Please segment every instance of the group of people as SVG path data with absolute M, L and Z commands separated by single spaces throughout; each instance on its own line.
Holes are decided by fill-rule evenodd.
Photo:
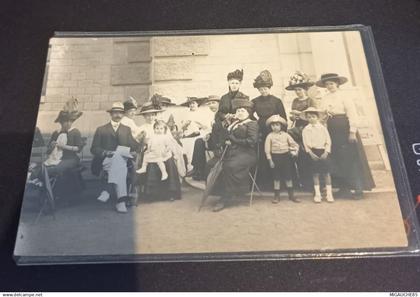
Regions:
M 243 70 L 237 70 L 227 75 L 229 92 L 221 97 L 210 134 L 205 141 L 197 139 L 192 162 L 194 166 L 193 179 L 204 179 L 217 159 L 223 158 L 223 169 L 215 184 L 213 193 L 221 196 L 212 210 L 220 211 L 233 201 L 234 196 L 242 196 L 250 190 L 251 182 L 255 182 L 260 188 L 274 191 L 273 203 L 278 203 L 280 199 L 280 192 L 282 184 L 287 190 L 289 199 L 294 202 L 301 202 L 294 194 L 294 189 L 298 187 L 314 192 L 314 203 L 320 203 L 324 197 L 329 202 L 334 202 L 334 197 L 351 197 L 358 199 L 363 198 L 363 190 L 371 190 L 375 186 L 357 127 L 357 112 L 352 98 L 340 90 L 340 86 L 347 82 L 347 78 L 334 73 L 323 74 L 317 82 L 311 82 L 307 75 L 299 71 L 291 76 L 286 90 L 295 92 L 297 97 L 293 100 L 289 117 L 288 118 L 282 101 L 270 93 L 273 82 L 271 74 L 268 70 L 262 71 L 255 79 L 253 85 L 261 95 L 251 100 L 239 90 L 243 79 Z M 327 94 L 318 102 L 308 96 L 308 89 L 314 85 L 328 90 Z M 206 162 L 204 151 L 212 151 L 215 157 Z M 334 195 L 332 189 L 333 185 L 339 189 Z M 250 172 L 257 173 L 254 181 Z
M 182 121 L 176 122 L 168 107 L 175 105 L 170 99 L 156 94 L 140 108 L 133 97 L 123 102 L 115 102 L 109 110 L 110 122 L 96 129 L 90 150 L 93 155 L 92 173 L 101 177 L 105 181 L 103 190 L 97 199 L 106 203 L 114 194 L 116 198 L 116 211 L 125 213 L 132 193 L 145 199 L 158 200 L 175 200 L 181 198 L 181 181 L 184 176 L 190 176 L 196 180 L 205 180 L 215 163 L 222 159 L 222 170 L 212 190 L 212 194 L 221 196 L 212 209 L 217 212 L 223 209 L 237 196 L 242 196 L 249 191 L 253 174 L 259 188 L 274 191 L 273 203 L 279 203 L 282 185 L 287 189 L 289 199 L 294 202 L 301 202 L 294 194 L 295 187 L 302 187 L 314 192 L 314 202 L 320 203 L 324 197 L 329 202 L 334 202 L 334 196 L 350 196 L 361 199 L 364 190 L 369 190 L 375 187 L 357 128 L 357 115 L 354 103 L 340 88 L 348 79 L 333 73 L 323 74 L 316 83 L 309 80 L 308 76 L 298 71 L 291 77 L 286 90 L 295 92 L 297 97 L 293 101 L 288 118 L 282 100 L 270 93 L 273 82 L 271 73 L 266 69 L 256 77 L 253 85 L 261 94 L 252 100 L 240 91 L 244 70 L 235 70 L 227 75 L 228 93 L 220 97 L 213 95 L 203 98 L 191 97 L 181 105 L 189 108 Z M 44 163 L 50 173 L 63 175 L 80 163 L 77 154 L 84 147 L 80 132 L 71 126 L 81 115 L 73 99 L 60 113 L 56 121 L 61 124 L 61 129 L 52 135 L 48 159 Z M 319 87 L 328 89 L 328 93 L 318 102 L 308 97 L 307 90 L 315 84 Z M 200 105 L 208 105 L 207 118 L 197 112 Z M 144 124 L 138 126 L 134 120 L 136 114 L 144 117 Z M 339 188 L 339 192 L 332 193 L 332 185 Z

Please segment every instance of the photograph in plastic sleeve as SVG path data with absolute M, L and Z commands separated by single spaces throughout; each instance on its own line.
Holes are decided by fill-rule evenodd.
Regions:
M 105 261 L 116 255 L 138 260 L 211 259 L 210 255 L 224 259 L 242 255 L 300 255 L 345 251 L 401 250 L 410 246 L 405 226 L 380 118 L 360 30 L 288 32 L 160 36 L 58 37 L 51 38 L 14 256 L 19 260 L 48 258 L 60 263 L 60 257 L 83 259 L 88 262 Z

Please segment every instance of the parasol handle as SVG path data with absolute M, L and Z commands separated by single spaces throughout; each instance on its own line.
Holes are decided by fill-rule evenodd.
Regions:
M 222 160 L 223 159 L 226 152 L 229 146 L 230 145 L 225 145 L 225 147 L 220 158 Z

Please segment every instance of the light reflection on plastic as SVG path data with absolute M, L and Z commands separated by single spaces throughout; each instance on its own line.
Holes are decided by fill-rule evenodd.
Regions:
M 416 155 L 420 155 L 420 143 L 413 143 L 412 146 L 413 153 Z M 419 168 L 418 170 L 420 171 L 420 159 L 418 159 L 417 158 L 416 163 Z

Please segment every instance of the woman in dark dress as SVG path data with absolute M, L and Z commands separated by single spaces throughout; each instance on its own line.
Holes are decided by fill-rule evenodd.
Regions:
M 55 121 L 61 125 L 61 129 L 53 132 L 50 140 L 48 146 L 47 154 L 49 155 L 48 159 L 44 162 L 50 177 L 57 177 L 57 181 L 54 188 L 54 194 L 58 197 L 66 199 L 71 195 L 75 198 L 80 194 L 84 187 L 84 185 L 79 171 L 77 170 L 80 164 L 80 160 L 78 153 L 82 150 L 84 143 L 79 130 L 75 128 L 72 128 L 72 124 L 83 114 L 75 110 L 71 111 L 62 110 Z M 54 150 L 60 150 L 62 154 L 60 159 L 56 159 L 52 158 L 51 154 L 54 154 Z M 57 141 L 59 138 L 67 140 L 63 143 L 62 141 Z
M 357 112 L 352 98 L 338 87 L 347 82 L 347 78 L 334 73 L 328 73 L 322 75 L 320 79 L 316 84 L 318 87 L 325 88 L 329 91 L 321 100 L 321 108 L 328 112 L 327 127 L 332 141 L 331 154 L 332 168 L 331 172 L 334 184 L 340 187 L 339 192 L 335 194 L 335 197 L 346 196 L 352 196 L 357 199 L 363 198 L 363 190 L 371 190 L 375 185 L 360 136 L 357 129 Z M 350 192 L 354 189 L 354 194 Z
M 237 99 L 245 99 L 249 97 L 239 91 L 243 77 L 243 70 L 236 69 L 235 71 L 228 73 L 227 77 L 229 92 L 221 97 L 217 113 L 216 113 L 215 117 L 217 121 L 221 121 L 226 127 L 233 121 L 234 116 L 234 112 L 232 104 L 232 100 Z
M 146 169 L 146 173 L 139 175 L 139 183 L 140 187 L 139 191 L 141 198 L 152 201 L 163 200 L 169 200 L 171 201 L 181 199 L 181 184 L 176 162 L 173 156 L 164 162 L 168 177 L 167 179 L 161 181 L 161 172 L 157 164 L 158 163 L 148 163 Z M 142 145 L 143 149 L 139 156 L 142 157 L 142 152 L 147 149 L 147 140 L 154 135 L 153 125 L 157 118 L 158 113 L 164 112 L 159 103 L 147 102 L 142 107 L 139 114 L 145 118 L 146 123 L 139 127 L 143 136 L 139 141 Z M 174 139 L 174 145 L 178 145 Z M 138 163 L 141 164 L 141 157 Z
M 285 109 L 282 101 L 270 93 L 273 82 L 271 74 L 268 70 L 263 70 L 254 81 L 253 86 L 258 89 L 261 95 L 251 100 L 253 104 L 253 109 L 251 113 L 253 117 L 255 112 L 258 119 L 259 131 L 259 154 L 258 167 L 257 182 L 262 189 L 271 189 L 273 183 L 271 175 L 271 170 L 264 151 L 264 145 L 266 137 L 270 131 L 266 124 L 268 118 L 276 114 L 281 116 L 282 118 L 287 119 Z
M 235 111 L 235 117 L 233 123 L 227 127 L 228 134 L 226 142 L 227 150 L 223 159 L 222 171 L 216 182 L 214 188 L 221 194 L 221 198 L 214 207 L 212 211 L 221 211 L 230 202 L 232 198 L 246 194 L 250 188 L 250 180 L 249 173 L 251 168 L 255 166 L 257 158 L 256 151 L 258 136 L 258 126 L 256 122 L 250 119 L 250 115 L 252 105 L 250 101 L 245 99 L 236 99 L 232 101 L 232 106 Z
M 310 158 L 304 148 L 302 138 L 302 129 L 309 123 L 300 117 L 300 113 L 310 107 L 316 107 L 316 103 L 314 99 L 308 97 L 307 92 L 310 87 L 314 85 L 314 83 L 310 81 L 308 76 L 304 72 L 297 71 L 294 75 L 290 77 L 289 84 L 285 89 L 289 91 L 295 91 L 297 97 L 292 102 L 290 119 L 293 123 L 291 128 L 288 131 L 295 141 L 299 144 L 300 148 L 296 163 L 298 176 L 295 184 L 300 184 L 305 190 L 313 189 L 313 182 L 311 173 L 308 169 L 310 166 Z

